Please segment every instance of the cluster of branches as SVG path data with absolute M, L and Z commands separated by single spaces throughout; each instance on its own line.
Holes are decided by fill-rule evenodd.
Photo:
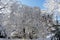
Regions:
M 39 32 L 39 34 L 37 33 L 40 38 L 41 35 L 43 35 L 44 32 L 44 36 L 45 35 L 47 30 L 46 30 L 46 27 L 51 27 L 51 25 L 53 25 L 52 18 L 53 17 L 53 14 L 48 14 L 46 15 L 46 14 L 43 14 L 43 16 L 41 15 L 42 14 L 41 11 L 39 7 L 34 7 L 34 8 L 24 5 L 15 0 L 12 0 L 10 1 L 10 0 L 7 3 L 1 6 L 0 10 L 2 14 L 4 14 L 4 15 L 2 15 L 3 18 L 0 19 L 4 21 L 1 22 L 2 24 L 1 25 L 3 25 L 6 30 L 8 37 L 10 36 L 13 30 L 16 30 L 20 32 L 24 28 L 26 29 L 26 33 L 28 33 L 29 32 L 29 30 L 31 31 L 33 31 L 31 30 L 32 27 L 36 28 L 36 29 L 38 29 Z M 3 1 L 2 1 L 2 4 L 3 4 Z M 28 25 L 27 27 L 26 25 Z M 0 2 L 1 3 L 1 1 Z M 30 28 L 28 29 L 28 28 Z M 40 30 L 42 30 L 40 31 Z M 27 31 L 28 30 L 28 31 Z M 36 32 L 37 32 L 37 31 Z

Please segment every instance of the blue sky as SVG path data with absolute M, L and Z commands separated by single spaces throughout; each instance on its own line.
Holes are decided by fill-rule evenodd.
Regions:
M 23 4 L 33 7 L 36 6 L 42 8 L 40 9 L 45 9 L 43 6 L 43 5 L 45 1 L 46 0 L 20 0 L 22 3 Z

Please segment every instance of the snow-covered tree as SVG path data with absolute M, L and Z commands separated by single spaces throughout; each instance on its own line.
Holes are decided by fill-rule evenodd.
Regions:
M 19 3 L 18 0 L 0 0 L 0 11 L 1 17 L 0 18 L 1 22 L 0 20 L 0 25 L 4 26 L 2 27 L 6 29 L 7 35 L 9 35 L 9 29 L 11 31 L 12 28 L 8 26 L 11 26 L 10 18 L 10 14 L 13 12 L 11 11 L 15 12 L 13 11 L 15 10 L 11 10 L 12 4 L 17 3 Z
M 47 27 L 51 25 L 52 23 L 52 16 L 54 15 L 50 14 L 42 14 L 41 9 L 38 7 L 33 7 L 33 8 L 29 6 L 21 4 L 20 0 L 18 3 L 18 0 L 7 0 L 9 1 L 5 0 L 1 0 L 0 3 L 1 4 L 0 9 L 0 13 L 4 14 L 0 16 L 3 17 L 0 19 L 4 21 L 1 22 L 4 27 L 6 30 L 8 36 L 11 36 L 13 37 L 16 36 L 25 38 L 23 36 L 26 34 L 27 37 L 29 37 L 31 33 L 31 37 L 35 38 L 38 34 L 39 37 L 43 37 L 44 36 L 45 37 L 47 33 Z M 23 32 L 23 29 L 25 29 L 25 32 Z M 4 5 L 2 5 L 3 3 Z M 5 3 L 6 4 L 4 4 L 4 3 Z M 45 13 L 46 13 L 46 12 L 45 11 Z M 20 35 L 20 33 L 21 33 L 21 34 Z M 15 35 L 16 34 L 18 35 Z
M 59 16 L 60 18 L 60 0 L 46 0 L 45 4 L 43 5 L 47 8 L 47 12 L 51 14 L 51 13 L 54 14 L 53 19 L 54 23 L 53 21 L 54 26 L 55 24 L 54 28 L 52 24 L 51 31 L 53 31 L 53 29 L 55 33 L 52 34 L 56 35 L 57 34 L 59 37 L 60 36 L 59 34 L 56 33 L 58 33 L 59 31 L 55 29 L 60 29 L 58 27 L 60 26 L 56 26 L 60 24 L 56 24 L 56 20 L 60 20 Z M 58 19 L 56 19 L 56 16 L 58 16 Z M 54 22 L 54 20 L 55 20 L 55 21 Z M 51 33 L 52 33 L 53 32 L 51 32 Z M 55 35 L 55 37 L 56 37 L 56 36 Z M 60 38 L 59 38 L 59 39 L 60 39 Z

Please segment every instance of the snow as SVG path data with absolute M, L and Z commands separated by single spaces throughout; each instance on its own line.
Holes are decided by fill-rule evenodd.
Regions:
M 50 34 L 45 37 L 48 38 L 49 38 L 55 35 L 56 34 Z

